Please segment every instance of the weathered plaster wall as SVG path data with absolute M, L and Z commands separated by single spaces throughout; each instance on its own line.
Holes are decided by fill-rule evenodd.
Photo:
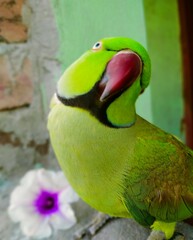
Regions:
M 27 169 L 35 163 L 40 162 L 45 164 L 48 160 L 49 144 L 48 133 L 46 127 L 47 115 L 49 107 L 49 101 L 55 89 L 55 83 L 60 73 L 60 65 L 57 59 L 58 36 L 53 15 L 49 0 L 30 0 L 24 1 L 18 0 L 14 1 L 8 0 L 2 0 L 0 3 L 0 169 L 5 173 L 10 173 L 10 171 L 23 167 Z

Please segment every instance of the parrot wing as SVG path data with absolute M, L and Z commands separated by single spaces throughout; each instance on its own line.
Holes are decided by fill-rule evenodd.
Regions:
M 157 128 L 151 125 L 150 130 L 148 128 L 149 133 L 140 134 L 136 142 L 133 153 L 132 160 L 129 165 L 129 171 L 126 177 L 125 204 L 129 211 L 140 224 L 147 225 L 151 225 L 155 218 L 161 221 L 172 222 L 180 221 L 193 216 L 193 152 L 184 145 L 173 136 L 164 132 Z
M 127 194 L 126 194 L 124 199 L 125 205 L 129 212 L 136 221 L 140 224 L 144 226 L 151 226 L 155 220 L 155 217 L 151 216 L 148 212 L 147 210 L 140 209 L 135 203 L 131 197 Z

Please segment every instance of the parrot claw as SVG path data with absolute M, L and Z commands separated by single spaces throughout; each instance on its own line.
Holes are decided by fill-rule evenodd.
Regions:
M 86 225 L 75 233 L 74 236 L 74 240 L 79 240 L 81 239 L 85 236 L 94 236 L 107 222 L 113 218 L 113 217 L 110 216 L 102 213 L 98 213 L 91 222 Z
M 148 240 L 166 240 L 164 232 L 160 231 L 153 230 L 150 235 L 147 239 Z M 185 240 L 185 238 L 183 234 L 176 232 L 175 232 L 172 238 L 169 239 L 172 240 Z
M 147 239 L 148 240 L 165 240 L 166 239 L 165 236 L 164 232 L 155 230 L 153 230 Z
M 185 239 L 184 235 L 178 232 L 175 232 L 173 236 L 170 240 L 185 240 Z

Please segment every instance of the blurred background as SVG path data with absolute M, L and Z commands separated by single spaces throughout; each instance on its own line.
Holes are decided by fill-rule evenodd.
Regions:
M 152 76 L 150 86 L 137 102 L 137 113 L 162 129 L 175 135 L 189 146 L 193 148 L 193 80 L 193 36 L 190 25 L 193 20 L 193 1 L 183 0 L 100 0 L 96 1 L 80 0 L 0 0 L 0 191 L 2 203 L 1 208 L 6 208 L 9 194 L 15 183 L 29 169 L 40 166 L 52 169 L 58 169 L 57 162 L 52 151 L 46 126 L 50 100 L 55 91 L 57 81 L 65 68 L 81 55 L 85 51 L 93 46 L 95 42 L 104 37 L 121 36 L 133 38 L 141 43 L 148 49 L 152 62 Z M 0 233 L 5 234 L 3 239 L 11 239 L 4 233 L 9 223 L 4 220 L 5 216 L 1 215 L 4 223 L 0 227 Z

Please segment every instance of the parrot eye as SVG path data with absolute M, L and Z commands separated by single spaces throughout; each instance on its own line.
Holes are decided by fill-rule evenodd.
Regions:
M 93 50 L 97 50 L 101 49 L 102 45 L 102 42 L 96 42 L 92 48 Z

